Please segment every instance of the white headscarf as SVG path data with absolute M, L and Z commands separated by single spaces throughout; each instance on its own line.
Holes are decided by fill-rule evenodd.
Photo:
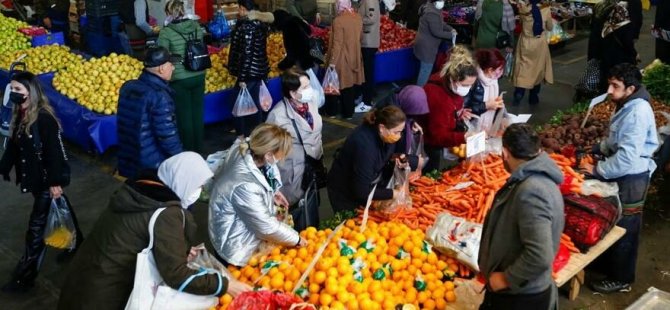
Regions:
M 213 174 L 204 159 L 198 154 L 194 152 L 183 152 L 167 159 L 158 168 L 158 178 L 171 189 L 180 199 L 183 208 L 186 208 L 197 200 L 202 187 L 208 179 L 212 178 Z

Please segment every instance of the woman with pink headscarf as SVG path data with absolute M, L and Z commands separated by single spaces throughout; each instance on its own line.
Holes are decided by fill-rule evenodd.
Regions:
M 361 51 L 361 44 L 360 40 L 363 26 L 362 19 L 352 8 L 350 0 L 337 0 L 336 5 L 338 16 L 333 20 L 327 57 L 328 64 L 335 69 L 339 77 L 340 87 L 340 93 L 339 104 L 337 98 L 328 95 L 325 111 L 328 116 L 335 117 L 339 112 L 346 119 L 352 119 L 354 112 L 354 103 L 356 96 L 355 92 L 356 86 L 361 85 L 364 81 L 364 72 Z

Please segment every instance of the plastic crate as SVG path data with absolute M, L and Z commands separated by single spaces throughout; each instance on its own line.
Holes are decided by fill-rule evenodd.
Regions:
M 86 12 L 88 16 L 95 17 L 102 17 L 107 16 L 114 15 L 118 14 L 118 0 L 87 0 L 85 3 Z
M 65 43 L 64 36 L 63 32 L 58 32 L 54 33 L 46 34 L 42 35 L 34 36 L 31 41 L 32 47 L 36 47 L 40 46 L 57 44 L 58 45 L 64 45 Z

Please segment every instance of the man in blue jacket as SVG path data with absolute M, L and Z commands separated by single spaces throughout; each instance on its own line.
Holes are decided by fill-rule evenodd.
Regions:
M 608 182 L 616 182 L 619 187 L 619 196 L 623 209 L 623 214 L 617 225 L 626 229 L 625 235 L 600 257 L 607 272 L 607 279 L 592 283 L 593 289 L 601 293 L 626 292 L 630 291 L 635 278 L 636 264 L 641 228 L 642 212 L 651 175 L 657 167 L 652 157 L 659 145 L 653 110 L 649 103 L 650 95 L 641 83 L 642 77 L 638 67 L 625 63 L 613 67 L 610 71 L 608 81 L 608 94 L 613 102 L 617 103 L 615 113 L 610 122 L 609 136 L 603 141 L 593 147 L 593 153 L 605 156 L 604 160 L 598 161 L 596 165 L 582 164 L 582 170 L 595 177 Z
M 121 176 L 132 178 L 144 169 L 156 169 L 165 159 L 182 152 L 182 145 L 180 141 L 176 125 L 174 99 L 174 92 L 168 84 L 174 70 L 173 62 L 177 61 L 178 57 L 172 55 L 163 47 L 155 47 L 147 50 L 144 62 L 144 70 L 138 79 L 125 82 L 120 91 L 117 118 L 117 130 L 119 146 L 118 155 L 118 169 Z

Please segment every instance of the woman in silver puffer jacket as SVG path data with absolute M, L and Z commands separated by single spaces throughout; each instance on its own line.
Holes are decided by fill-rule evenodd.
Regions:
M 253 131 L 248 139 L 244 141 L 238 140 L 231 148 L 215 179 L 210 199 L 209 222 L 209 233 L 212 244 L 218 255 L 228 263 L 237 266 L 244 266 L 264 241 L 286 246 L 303 246 L 307 244 L 293 228 L 278 219 L 276 205 L 288 207 L 286 199 L 279 191 L 281 179 L 277 163 L 289 154 L 292 143 L 292 137 L 288 131 L 275 125 L 261 124 Z

